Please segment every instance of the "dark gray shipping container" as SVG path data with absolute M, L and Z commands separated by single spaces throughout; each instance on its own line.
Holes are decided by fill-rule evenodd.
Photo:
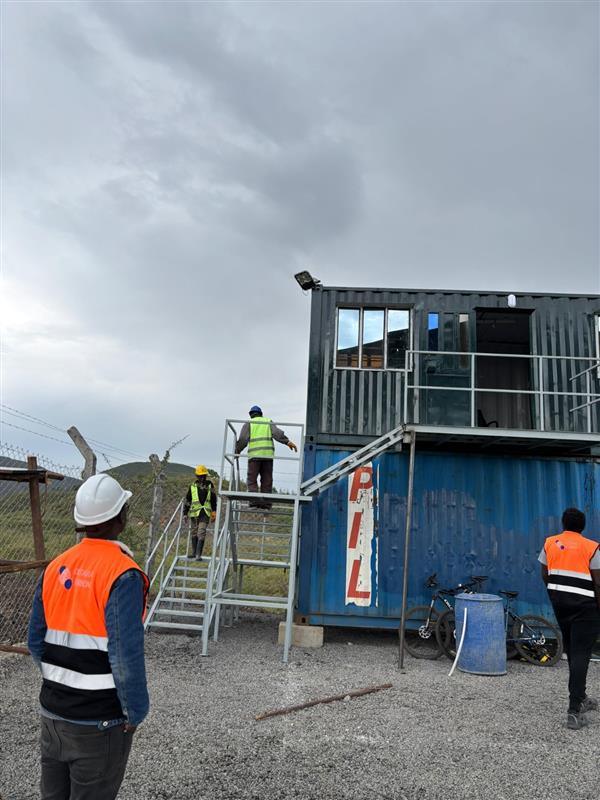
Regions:
M 307 422 L 308 441 L 320 444 L 356 446 L 397 426 L 400 422 L 445 428 L 481 428 L 492 426 L 502 429 L 582 434 L 598 433 L 600 426 L 600 370 L 591 368 L 600 356 L 600 296 L 517 294 L 512 308 L 505 293 L 377 289 L 355 289 L 318 286 L 312 293 Z M 398 333 L 388 329 L 388 321 L 402 309 L 408 313 L 409 329 L 404 332 L 403 348 L 398 346 Z M 343 349 L 337 320 L 350 319 L 361 340 Z M 381 340 L 367 342 L 368 327 L 374 321 L 384 331 Z

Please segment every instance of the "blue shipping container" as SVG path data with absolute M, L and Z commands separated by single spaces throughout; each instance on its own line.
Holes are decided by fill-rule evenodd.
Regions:
M 408 605 L 429 603 L 432 594 L 423 586 L 427 576 L 436 571 L 441 586 L 452 586 L 477 573 L 491 576 L 483 591 L 497 593 L 500 588 L 520 591 L 516 608 L 522 613 L 551 614 L 537 559 L 545 537 L 561 530 L 560 517 L 565 507 L 577 506 L 587 513 L 586 536 L 600 540 L 600 512 L 595 486 L 600 486 L 600 461 L 591 459 L 549 459 L 488 456 L 476 454 L 422 452 L 417 449 L 415 462 L 414 495 L 409 571 Z M 311 624 L 382 627 L 397 627 L 401 613 L 404 537 L 408 475 L 408 452 L 383 454 L 373 462 L 374 528 L 371 551 L 371 586 L 369 606 L 347 601 L 348 493 L 348 478 L 341 479 L 303 510 L 299 577 L 298 614 Z M 348 452 L 308 444 L 305 454 L 305 477 L 309 477 L 342 459 Z

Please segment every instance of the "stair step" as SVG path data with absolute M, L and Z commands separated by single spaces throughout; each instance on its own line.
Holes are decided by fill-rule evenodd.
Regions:
M 177 597 L 178 598 L 166 596 L 161 598 L 160 605 L 164 602 L 169 603 L 182 603 L 188 605 L 205 605 L 205 600 L 198 600 L 194 599 Z
M 196 594 L 203 594 L 207 593 L 205 588 L 182 587 L 170 585 L 167 588 L 168 591 L 173 592 Z
M 188 630 L 192 630 L 201 632 L 204 626 L 190 623 L 180 623 L 158 622 L 151 621 L 147 627 L 152 628 L 164 628 L 169 629 Z
M 204 617 L 204 612 L 196 611 L 192 611 L 169 609 L 161 609 L 159 606 L 154 612 L 154 616 L 161 614 L 161 615 L 193 617 Z
M 206 583 L 208 577 L 205 575 L 196 576 L 187 574 L 187 576 L 183 575 L 172 575 L 172 581 L 176 581 L 188 583 L 191 582 L 197 583 L 202 582 Z

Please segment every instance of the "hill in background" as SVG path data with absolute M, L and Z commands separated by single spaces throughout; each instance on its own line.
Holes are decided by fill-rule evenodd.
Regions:
M 131 462 L 106 470 L 107 474 L 111 475 L 117 479 L 138 476 L 152 476 L 152 468 L 150 462 Z M 174 477 L 184 475 L 193 478 L 194 471 L 194 467 L 178 463 L 167 463 L 164 469 L 165 474 L 169 477 Z

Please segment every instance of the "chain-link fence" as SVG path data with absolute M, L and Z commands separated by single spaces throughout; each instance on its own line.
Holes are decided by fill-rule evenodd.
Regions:
M 77 490 L 81 484 L 81 466 L 58 464 L 36 453 L 38 466 L 62 475 L 63 479 L 40 485 L 40 497 L 42 526 L 46 559 L 51 560 L 76 542 L 73 508 Z M 0 562 L 28 562 L 36 559 L 32 527 L 32 516 L 28 482 L 0 481 Z M 27 569 L 22 571 L 0 574 L 0 644 L 11 644 L 25 641 L 30 608 L 40 569 Z M 119 474 L 119 467 L 111 471 L 124 487 L 133 492 L 129 505 L 127 526 L 120 539 L 132 549 L 138 563 L 143 566 L 148 546 L 149 525 L 152 516 L 155 484 L 159 477 L 153 473 L 138 475 Z M 163 476 L 161 505 L 154 508 L 158 531 L 162 530 L 189 486 L 190 476 L 183 474 L 174 476 Z M 27 456 L 32 453 L 16 445 L 0 443 L 0 466 L 22 468 L 27 467 Z
M 36 453 L 38 466 L 64 476 L 62 481 L 54 480 L 39 486 L 42 523 L 46 558 L 51 559 L 74 542 L 73 524 L 65 524 L 73 506 L 75 494 L 80 484 L 80 466 L 58 464 Z M 28 482 L 0 481 L 0 557 L 1 561 L 30 562 L 36 560 L 32 526 L 32 515 Z M 24 641 L 31 601 L 39 570 L 27 569 L 22 571 L 0 574 L 0 643 L 10 643 Z M 0 444 L 0 466 L 22 468 L 27 467 L 27 456 L 32 454 L 15 445 Z

